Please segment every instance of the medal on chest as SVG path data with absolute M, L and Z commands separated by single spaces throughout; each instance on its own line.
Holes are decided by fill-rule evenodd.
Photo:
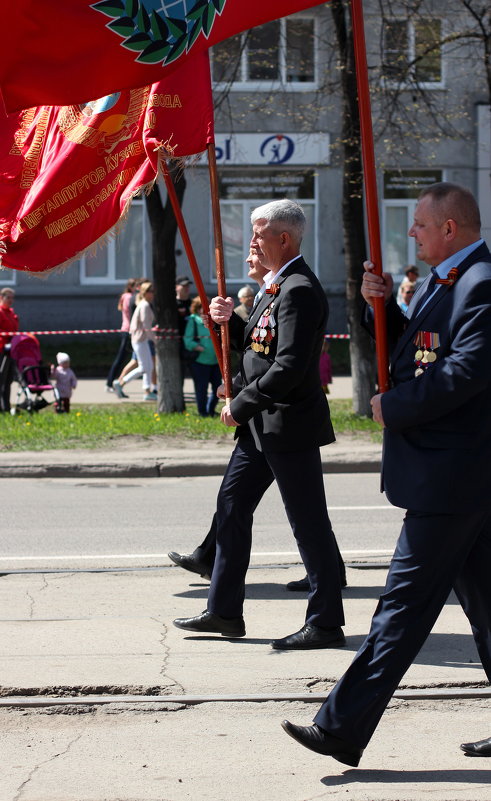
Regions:
M 414 344 L 417 349 L 414 358 L 414 362 L 416 366 L 415 372 L 415 376 L 422 375 L 429 365 L 433 363 L 437 360 L 437 355 L 436 351 L 440 345 L 440 339 L 438 333 L 422 331 L 418 331 L 414 340 Z
M 273 301 L 263 312 L 255 326 L 251 334 L 251 348 L 256 352 L 262 352 L 268 356 L 270 349 L 270 343 L 276 334 L 275 330 L 276 322 L 273 311 L 275 303 Z

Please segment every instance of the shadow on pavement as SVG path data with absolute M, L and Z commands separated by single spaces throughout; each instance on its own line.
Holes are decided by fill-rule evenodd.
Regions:
M 393 784 L 422 783 L 446 783 L 450 782 L 472 784 L 482 784 L 491 781 L 491 770 L 464 770 L 410 770 L 406 771 L 349 769 L 341 775 L 333 776 L 326 776 L 321 779 L 321 783 L 328 787 L 352 783 L 389 783 Z
M 307 592 L 294 592 L 286 590 L 286 583 L 282 584 L 275 582 L 262 582 L 264 583 L 248 584 L 246 587 L 246 598 L 252 600 L 283 600 L 287 599 L 291 600 L 307 598 Z M 343 599 L 355 599 L 370 598 L 377 600 L 382 592 L 383 586 L 365 587 L 348 587 L 343 590 Z M 192 598 L 206 598 L 208 593 L 209 583 L 204 584 L 190 584 L 189 589 L 179 593 L 174 593 L 175 597 Z

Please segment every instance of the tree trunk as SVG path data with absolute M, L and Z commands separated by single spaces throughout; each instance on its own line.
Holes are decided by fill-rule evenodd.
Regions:
M 177 222 L 168 197 L 164 208 L 159 187 L 156 182 L 151 192 L 146 198 L 146 205 L 152 233 L 152 259 L 156 320 L 159 328 L 174 330 L 170 338 L 156 338 L 156 358 L 158 393 L 158 411 L 163 413 L 182 412 L 185 408 L 183 395 L 180 353 L 180 340 L 176 332 L 178 328 L 178 317 L 175 288 L 176 270 L 175 249 Z M 171 168 L 170 173 L 181 205 L 186 185 L 182 169 Z
M 334 20 L 340 60 L 342 81 L 342 136 L 343 170 L 342 216 L 346 274 L 346 309 L 350 339 L 350 354 L 353 385 L 353 406 L 355 414 L 371 416 L 370 399 L 374 393 L 376 371 L 373 342 L 361 325 L 363 302 L 360 290 L 363 273 L 363 262 L 366 258 L 366 250 L 363 197 L 363 177 L 361 155 L 360 120 L 359 115 L 351 22 L 347 4 L 341 0 L 333 0 L 329 5 Z

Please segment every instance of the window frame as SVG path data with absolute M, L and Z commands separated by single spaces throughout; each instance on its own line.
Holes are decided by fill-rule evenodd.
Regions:
M 241 54 L 240 71 L 241 79 L 236 81 L 213 81 L 213 87 L 214 91 L 258 92 L 275 91 L 279 90 L 291 92 L 304 92 L 317 90 L 319 86 L 319 18 L 313 14 L 303 14 L 281 18 L 276 21 L 280 24 L 279 55 L 278 59 L 280 75 L 279 79 L 247 80 L 247 48 L 244 44 L 244 40 L 249 31 L 237 35 L 241 38 Z M 286 29 L 287 23 L 295 20 L 304 21 L 312 21 L 314 42 L 313 53 L 313 61 L 314 81 L 287 81 L 287 57 L 286 46 L 287 38 Z M 213 48 L 211 48 L 211 72 L 213 77 Z
M 401 17 L 395 17 L 382 23 L 382 62 L 381 66 L 382 74 L 381 83 L 388 87 L 395 87 L 400 86 L 409 88 L 415 86 L 425 89 L 443 90 L 446 86 L 446 70 L 445 47 L 443 40 L 445 36 L 445 20 L 440 17 L 425 16 L 415 20 Z M 440 48 L 440 81 L 425 81 L 419 80 L 416 74 L 416 64 L 408 70 L 404 79 L 385 75 L 387 67 L 385 60 L 385 25 L 392 23 L 405 23 L 406 27 L 407 42 L 406 65 L 412 64 L 416 57 L 416 24 L 423 21 L 440 23 L 440 34 L 442 41 Z
M 236 288 L 246 283 L 251 283 L 251 279 L 247 276 L 246 259 L 249 253 L 249 245 L 251 234 L 250 214 L 253 209 L 267 202 L 264 197 L 257 198 L 250 197 L 246 198 L 220 198 L 220 209 L 223 205 L 242 204 L 242 211 L 244 242 L 243 261 L 243 271 L 240 277 L 226 276 L 227 284 Z M 313 181 L 313 198 L 292 198 L 301 205 L 308 205 L 313 207 L 313 251 L 314 255 L 313 262 L 308 265 L 318 277 L 319 245 L 319 177 L 318 170 L 314 170 Z M 213 221 L 210 213 L 209 222 L 209 233 L 210 241 L 208 282 L 213 286 L 217 285 L 214 245 Z M 243 167 L 245 171 L 252 168 Z M 311 166 L 303 169 L 313 169 Z
M 7 287 L 11 288 L 17 285 L 17 276 L 19 271 L 8 267 L 4 267 L 0 272 L 0 287 Z
M 127 277 L 119 278 L 116 275 L 117 249 L 117 236 L 108 231 L 108 238 L 105 244 L 101 246 L 101 250 L 105 250 L 107 270 L 106 275 L 93 277 L 87 275 L 85 271 L 87 259 L 85 254 L 79 259 L 79 275 L 80 285 L 87 286 L 124 286 L 128 279 Z M 132 199 L 132 206 L 141 206 L 143 211 L 142 216 L 142 236 L 141 259 L 141 273 L 137 273 L 139 277 L 147 277 L 151 268 L 151 254 L 147 256 L 149 237 L 149 224 L 144 202 L 144 198 L 139 197 Z

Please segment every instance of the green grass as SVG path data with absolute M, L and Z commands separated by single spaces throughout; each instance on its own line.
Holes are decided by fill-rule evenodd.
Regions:
M 331 417 L 334 429 L 336 433 L 350 434 L 362 436 L 369 435 L 373 442 L 382 442 L 382 431 L 380 425 L 370 418 L 354 414 L 351 400 L 344 399 L 328 400 L 331 412 Z
M 232 438 L 234 429 L 226 429 L 221 423 L 219 418 L 202 418 L 197 415 L 195 407 L 190 405 L 187 412 L 177 414 L 157 414 L 153 405 L 131 404 L 75 405 L 69 415 L 56 415 L 50 407 L 31 415 L 24 412 L 14 417 L 6 414 L 0 416 L 0 451 L 42 450 L 80 448 L 99 448 L 117 444 L 123 437 L 128 437 L 199 440 L 224 440 Z M 370 435 L 380 437 L 380 427 L 368 419 L 355 416 L 351 410 L 351 402 L 347 400 L 332 400 L 330 404 L 335 432 L 364 436 Z

